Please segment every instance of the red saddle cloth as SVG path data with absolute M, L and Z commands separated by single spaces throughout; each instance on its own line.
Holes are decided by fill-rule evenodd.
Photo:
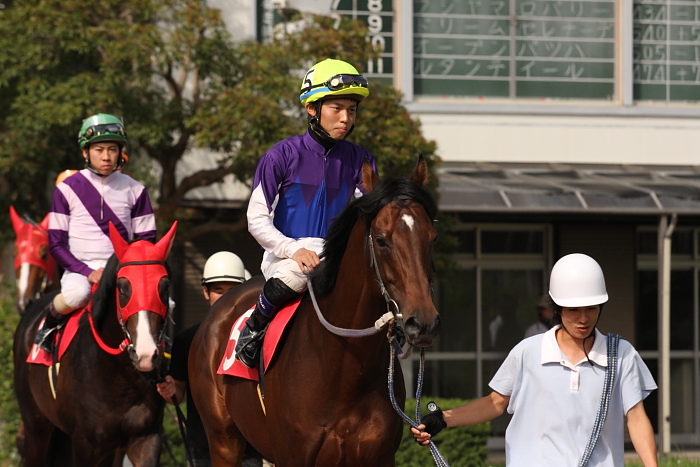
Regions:
M 236 343 L 245 324 L 252 314 L 254 307 L 253 307 L 240 316 L 233 324 L 231 330 L 225 353 L 219 367 L 217 374 L 234 376 L 256 381 L 259 381 L 258 368 L 251 369 L 244 365 L 235 355 L 235 349 Z M 278 312 L 269 325 L 265 334 L 263 342 L 263 349 L 264 371 L 266 371 L 275 353 L 281 337 L 290 320 L 298 308 L 301 298 L 290 303 L 280 310 Z
M 80 317 L 86 312 L 86 308 L 82 308 L 71 313 L 62 327 L 51 336 L 54 341 L 54 345 L 58 345 L 58 353 L 57 362 L 59 362 L 73 340 L 78 330 Z M 51 367 L 55 362 L 52 354 L 41 349 L 35 344 L 33 344 L 26 360 L 27 363 L 39 364 Z M 38 328 L 44 323 L 44 318 L 39 323 Z

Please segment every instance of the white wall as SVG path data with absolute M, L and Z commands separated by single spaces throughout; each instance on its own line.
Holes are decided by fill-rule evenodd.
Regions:
M 533 162 L 695 165 L 700 159 L 697 155 L 700 144 L 700 119 L 680 118 L 573 116 L 462 114 L 413 113 L 421 122 L 424 137 L 437 141 L 439 155 L 446 161 Z

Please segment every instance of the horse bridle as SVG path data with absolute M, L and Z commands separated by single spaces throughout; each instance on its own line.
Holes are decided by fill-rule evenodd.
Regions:
M 131 359 L 135 360 L 136 353 L 135 348 L 121 312 L 122 307 L 117 304 L 117 317 L 121 328 L 125 336 L 125 341 L 127 342 L 126 349 Z M 156 265 L 160 265 L 164 267 L 168 276 L 170 275 L 169 267 L 165 261 L 161 260 L 144 260 L 142 261 L 130 261 L 119 264 L 115 273 L 118 274 L 119 270 L 127 266 Z M 166 326 L 164 325 L 161 330 L 156 344 L 159 351 L 162 353 L 165 347 L 165 342 L 164 338 Z M 169 313 L 169 305 L 166 305 L 165 320 Z
M 113 355 L 118 355 L 126 350 L 132 360 L 135 360 L 136 352 L 129 332 L 125 325 L 119 304 L 117 302 L 117 316 L 120 326 L 125 337 L 124 341 L 116 348 L 109 347 L 100 337 L 95 328 L 92 319 L 91 302 L 88 311 L 88 315 L 93 334 L 99 346 L 106 352 Z M 141 265 L 156 264 L 164 266 L 168 275 L 170 275 L 169 267 L 165 261 L 157 260 L 148 260 L 144 261 L 132 261 L 119 264 L 116 273 L 123 267 L 131 265 Z M 165 347 L 165 332 L 166 326 L 164 325 L 158 337 L 157 348 L 162 353 Z M 166 320 L 169 313 L 169 307 L 166 307 Z
M 345 337 L 360 337 L 369 336 L 378 333 L 385 325 L 393 320 L 397 322 L 395 329 L 403 329 L 403 318 L 396 301 L 392 299 L 383 282 L 374 250 L 371 228 L 368 231 L 367 238 L 370 254 L 370 265 L 375 271 L 380 291 L 387 304 L 387 312 L 377 319 L 373 327 L 362 329 L 350 329 L 337 327 L 329 323 L 325 318 L 319 308 L 315 295 L 311 279 L 307 279 L 308 290 L 318 318 L 325 328 L 334 334 Z

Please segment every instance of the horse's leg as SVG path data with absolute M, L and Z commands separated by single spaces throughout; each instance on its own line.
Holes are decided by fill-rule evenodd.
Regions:
M 154 467 L 158 466 L 162 448 L 162 440 L 159 433 L 155 433 L 150 435 L 137 438 L 132 438 L 127 445 L 125 451 L 131 463 L 136 467 Z
M 50 444 L 48 454 L 50 461 L 49 467 L 67 467 L 72 466 L 71 441 L 70 437 L 60 430 L 56 428 L 53 433 Z
M 212 467 L 235 466 L 240 467 L 242 462 L 243 454 L 245 450 L 246 442 L 234 424 L 229 414 L 225 409 L 225 405 L 222 397 L 218 394 L 211 399 L 218 397 L 221 401 L 217 404 L 212 404 L 209 414 L 216 414 L 207 423 L 206 430 L 209 446 Z
M 48 458 L 49 447 L 53 432 L 55 428 L 47 419 L 38 417 L 31 420 L 24 420 L 21 428 L 16 440 L 18 449 L 21 457 L 24 461 L 22 465 L 25 467 L 44 467 Z
M 114 458 L 112 463 L 112 467 L 123 467 L 125 462 L 125 449 L 121 448 L 116 451 L 115 450 Z
M 105 452 L 103 447 L 93 445 L 91 441 L 81 437 L 72 440 L 73 448 L 72 447 L 73 465 L 75 467 L 84 466 L 111 467 L 111 463 L 112 457 Z

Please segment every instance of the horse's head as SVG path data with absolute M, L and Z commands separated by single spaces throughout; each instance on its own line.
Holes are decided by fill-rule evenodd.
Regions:
M 171 249 L 177 225 L 175 221 L 170 229 L 155 245 L 145 240 L 139 240 L 130 244 L 125 241 L 110 222 L 110 238 L 114 246 L 115 254 L 119 264 L 116 275 L 117 316 L 129 340 L 129 350 L 136 369 L 143 372 L 153 371 L 162 350 L 162 336 L 169 305 L 169 290 L 170 282 L 165 261 Z
M 14 265 L 18 293 L 16 302 L 19 313 L 23 313 L 29 304 L 38 297 L 45 288 L 55 280 L 55 265 L 53 259 L 49 253 L 48 228 L 48 213 L 40 223 L 36 223 L 30 220 L 24 221 L 11 205 L 9 209 L 11 222 L 16 235 L 14 253 Z
M 433 197 L 423 188 L 427 182 L 427 165 L 422 155 L 410 179 L 390 179 L 382 182 L 366 162 L 363 168 L 363 184 L 370 197 L 378 197 L 377 210 L 369 215 L 368 240 L 371 261 L 380 288 L 388 307 L 402 323 L 408 344 L 419 347 L 429 346 L 439 331 L 440 319 L 432 298 L 432 250 L 437 234 L 432 222 L 437 211 Z

